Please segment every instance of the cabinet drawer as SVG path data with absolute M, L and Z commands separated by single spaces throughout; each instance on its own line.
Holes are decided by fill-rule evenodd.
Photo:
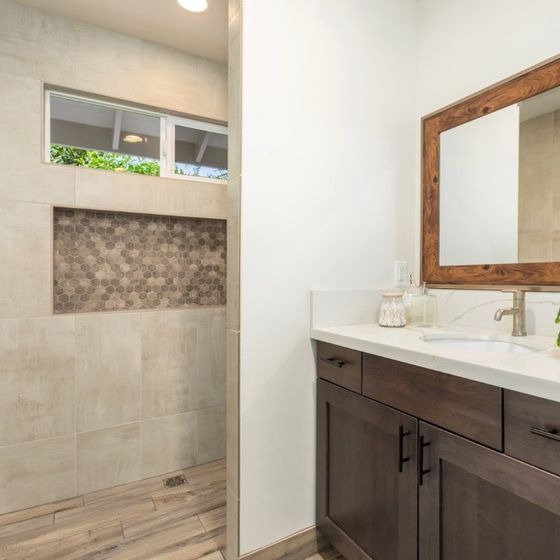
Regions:
M 505 420 L 505 452 L 511 456 L 556 474 L 560 476 L 560 403 L 511 391 L 505 390 L 504 394 Z
M 317 342 L 317 356 L 318 364 L 317 369 L 319 377 L 336 384 L 358 393 L 360 393 L 362 388 L 362 356 L 361 352 L 349 349 L 323 342 Z
M 492 386 L 381 357 L 363 354 L 363 394 L 369 397 L 443 428 L 500 451 L 503 449 L 502 438 L 502 389 Z

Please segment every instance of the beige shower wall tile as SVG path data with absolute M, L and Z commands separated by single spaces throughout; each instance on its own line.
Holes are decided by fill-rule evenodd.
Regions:
M 225 65 L 209 61 L 159 45 L 148 42 L 141 42 L 141 98 L 144 103 L 177 111 L 189 115 L 221 121 L 227 121 L 227 70 Z
M 142 423 L 142 477 L 150 477 L 178 470 L 197 464 L 197 412 L 180 414 L 147 420 Z
M 552 244 L 551 257 L 551 261 L 557 262 L 560 261 L 560 231 L 553 231 L 552 236 Z
M 141 401 L 141 315 L 136 313 L 125 313 L 121 314 L 96 314 L 76 316 L 76 338 L 77 428 L 79 432 L 90 431 L 134 421 L 140 419 Z
M 0 199 L 18 201 L 25 201 L 50 204 L 57 206 L 74 206 L 74 192 L 75 168 L 71 166 L 41 163 L 30 163 L 25 167 L 12 170 L 3 176 L 0 185 Z
M 197 58 L 186 53 L 182 53 L 168 47 L 149 42 L 143 41 L 141 45 L 141 94 L 144 101 L 151 105 L 173 109 L 192 115 L 200 115 L 199 108 L 199 98 L 197 68 Z
M 227 231 L 227 327 L 234 330 L 240 330 L 240 215 L 241 193 L 241 177 L 239 176 L 228 182 L 228 208 Z
M 74 433 L 74 362 L 75 346 L 74 317 L 51 317 L 47 318 L 0 320 L 0 446 L 26 442 Z
M 208 60 L 201 58 L 197 58 L 197 67 L 199 102 L 199 111 L 195 114 L 207 118 L 209 118 L 224 122 L 228 122 L 228 69 L 227 65 Z
M 139 99 L 140 85 L 140 48 L 141 40 L 130 36 L 120 34 L 84 23 L 76 22 L 76 87 L 81 90 L 110 96 L 115 98 L 135 101 Z
M 546 232 L 540 232 L 520 233 L 518 238 L 519 244 L 519 262 L 523 262 L 527 263 L 534 262 L 547 262 L 551 260 L 553 247 L 553 233 L 544 231 Z
M 228 125 L 229 130 L 228 143 L 228 170 L 230 178 L 234 178 L 241 174 L 242 127 L 241 125 L 242 109 L 242 10 L 238 10 L 229 22 L 228 47 Z
M 31 75 L 33 71 L 32 55 L 33 51 L 33 10 L 11 0 L 0 0 L 0 71 L 24 75 Z
M 523 122 L 520 127 L 519 180 L 519 231 L 523 233 L 536 233 L 551 229 L 553 220 L 553 185 L 555 180 L 556 156 L 553 148 L 554 128 L 554 116 L 552 112 Z
M 198 451 L 197 453 L 198 463 L 204 463 L 216 460 L 225 457 L 226 451 L 226 409 L 224 405 L 220 407 L 206 409 L 198 411 Z
M 226 391 L 227 396 L 226 407 L 226 446 L 227 468 L 227 486 L 232 489 L 235 494 L 239 496 L 239 341 L 240 333 L 227 329 L 227 368 Z
M 2 73 L 0 77 L 0 119 L 2 124 L 0 128 L 0 164 L 3 175 L 41 161 L 41 150 L 42 140 L 41 136 L 42 124 L 41 119 L 42 103 L 41 84 L 39 80 Z
M 56 84 L 57 86 L 76 87 L 76 28 L 77 22 L 71 19 L 45 13 L 34 9 L 33 14 L 33 27 L 34 37 L 32 43 L 33 76 L 49 84 Z
M 552 228 L 553 206 L 553 190 L 552 186 L 553 168 L 552 158 L 548 156 L 531 156 L 520 153 L 519 184 L 519 232 L 535 232 Z
M 52 311 L 52 222 L 51 209 L 48 205 L 3 201 L 0 204 L 0 267 L 0 317 L 24 317 L 49 315 Z
M 77 439 L 78 483 L 78 493 L 81 494 L 130 482 L 141 478 L 141 433 L 140 422 L 98 431 L 78 434 Z
M 173 414 L 193 410 L 197 407 L 196 388 L 197 320 L 197 311 L 193 309 L 175 311 L 147 312 L 142 314 L 142 418 L 148 418 Z
M 241 6 L 241 0 L 228 0 L 228 21 L 231 21 L 232 18 L 237 11 Z
M 78 168 L 76 172 L 76 205 L 82 208 L 178 216 L 225 219 L 227 210 L 227 194 L 225 185 L 213 184 L 124 173 Z
M 76 442 L 74 435 L 0 448 L 0 514 L 30 507 L 35 505 L 53 502 L 75 496 L 78 492 L 76 480 Z
M 214 309 L 207 309 L 199 308 L 198 313 L 197 350 L 197 378 L 198 408 L 206 408 L 225 404 L 226 358 L 226 308 Z
M 225 556 L 226 560 L 239 560 L 239 499 L 228 486 L 227 491 L 227 497 L 226 514 L 227 518 L 226 531 L 226 545 Z
M 2 171 L 2 181 L 0 181 L 0 199 L 70 205 L 74 204 L 74 168 L 42 163 L 41 139 L 42 135 L 42 98 L 40 81 L 19 76 L 0 73 L 0 123 L 0 167 Z
M 44 13 L 11 0 L 1 0 L 0 5 L 0 72 L 5 72 L 38 78 L 57 85 L 73 87 L 75 79 L 75 37 L 74 22 L 69 19 Z
M 559 185 L 555 189 L 553 196 L 553 219 L 552 228 L 556 231 L 560 231 L 560 177 L 559 180 Z M 560 165 L 559 170 L 560 172 Z

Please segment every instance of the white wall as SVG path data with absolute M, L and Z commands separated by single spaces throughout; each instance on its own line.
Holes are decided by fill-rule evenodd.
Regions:
M 308 0 L 245 0 L 243 28 L 243 143 L 241 225 L 240 446 L 240 550 L 242 554 L 268 544 L 314 524 L 315 453 L 314 358 L 309 335 L 309 292 L 316 286 L 390 285 L 394 259 L 412 260 L 414 253 L 415 73 L 416 0 Z
M 560 53 L 560 4 L 555 0 L 469 0 L 419 0 L 420 17 L 418 63 L 418 109 L 420 117 Z
M 513 105 L 444 132 L 440 135 L 440 262 L 441 266 L 497 263 L 516 263 L 518 259 L 518 231 L 519 109 L 518 105 Z

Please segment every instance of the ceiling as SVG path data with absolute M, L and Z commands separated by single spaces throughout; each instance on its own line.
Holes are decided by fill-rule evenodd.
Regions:
M 19 0 L 20 3 L 29 5 L 44 11 L 64 16 L 118 32 L 133 36 L 216 61 L 223 63 L 227 62 L 227 0 L 209 0 L 209 9 L 203 13 L 187 12 L 179 6 L 176 0 L 94 0 Z

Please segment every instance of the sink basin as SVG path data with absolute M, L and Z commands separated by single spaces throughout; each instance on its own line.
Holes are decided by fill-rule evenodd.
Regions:
M 483 352 L 507 354 L 513 354 L 543 351 L 543 349 L 527 342 L 488 336 L 467 335 L 459 334 L 426 334 L 421 337 L 425 342 L 442 347 L 453 349 L 479 352 Z

